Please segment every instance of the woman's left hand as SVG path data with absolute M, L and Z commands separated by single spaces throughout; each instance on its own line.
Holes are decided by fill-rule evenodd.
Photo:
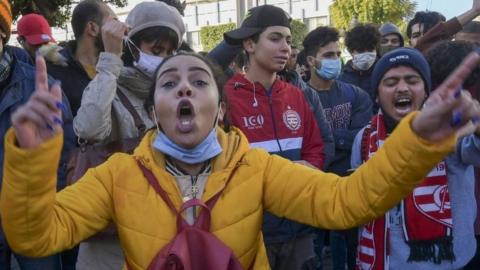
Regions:
M 471 124 L 475 125 L 478 129 L 480 122 L 480 105 L 478 101 L 473 99 L 468 92 L 461 89 L 463 82 L 480 62 L 480 56 L 479 52 L 471 52 L 464 60 L 444 82 L 435 90 L 431 94 L 420 113 L 415 118 L 412 123 L 412 128 L 416 134 L 425 139 L 432 142 L 437 142 L 446 139 L 460 130 Z

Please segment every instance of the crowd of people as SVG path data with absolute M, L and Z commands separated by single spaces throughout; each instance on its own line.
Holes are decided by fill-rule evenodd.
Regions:
M 477 215 L 480 197 L 480 22 L 473 20 L 480 15 L 480 0 L 473 0 L 471 9 L 447 21 L 442 14 L 430 11 L 416 13 L 403 34 L 392 22 L 379 25 L 358 23 L 346 31 L 342 45 L 339 30 L 325 25 L 308 32 L 300 48 L 292 45 L 291 18 L 283 9 L 270 5 L 254 6 L 237 29 L 224 33 L 224 39 L 212 51 L 195 53 L 183 39 L 186 29 L 182 17 L 185 6 L 176 0 L 144 1 L 136 5 L 122 23 L 109 6 L 100 0 L 81 0 L 73 10 L 71 20 L 75 40 L 59 43 L 53 38 L 48 22 L 41 14 L 24 14 L 17 23 L 19 48 L 8 45 L 12 23 L 11 1 L 0 0 L 0 163 L 0 270 L 209 269 L 324 270 L 323 255 L 329 246 L 334 270 L 443 269 L 480 269 L 480 219 Z M 346 63 L 342 60 L 343 45 L 352 57 Z

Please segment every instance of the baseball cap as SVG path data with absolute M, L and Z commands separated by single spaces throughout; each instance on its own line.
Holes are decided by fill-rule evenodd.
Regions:
M 166 27 L 172 29 L 177 34 L 178 40 L 177 48 L 179 48 L 182 43 L 185 30 L 185 26 L 182 17 L 177 9 L 162 2 L 156 1 L 146 1 L 138 4 L 131 10 L 126 19 L 126 24 L 131 28 L 128 34 L 130 38 L 137 33 L 147 28 L 158 26 Z
M 224 38 L 227 43 L 232 44 L 239 44 L 244 40 L 258 33 L 264 29 L 271 26 L 284 26 L 290 28 L 290 21 L 291 19 L 287 13 L 281 8 L 270 5 L 264 5 L 256 7 L 250 9 L 242 23 L 240 28 L 224 33 Z
M 51 29 L 46 19 L 42 16 L 38 14 L 32 14 L 34 13 L 25 15 L 18 21 L 17 28 L 18 35 L 25 38 L 28 43 L 32 45 L 38 45 L 50 42 L 56 42 L 52 36 Z

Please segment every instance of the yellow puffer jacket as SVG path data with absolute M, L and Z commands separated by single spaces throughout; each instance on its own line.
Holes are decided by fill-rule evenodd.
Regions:
M 375 156 L 349 177 L 343 178 L 299 165 L 277 156 L 272 156 L 260 149 L 250 149 L 246 139 L 238 129 L 228 133 L 218 130 L 218 138 L 224 150 L 214 161 L 212 174 L 209 178 L 202 199 L 207 200 L 223 187 L 234 168 L 238 167 L 212 212 L 211 231 L 234 251 L 245 269 L 254 263 L 254 269 L 269 269 L 261 232 L 262 216 L 264 210 L 313 226 L 331 229 L 345 229 L 364 223 L 380 215 L 392 207 L 412 189 L 444 155 L 453 149 L 455 137 L 434 146 L 418 138 L 410 129 L 411 116 L 402 122 Z M 34 150 L 19 149 L 15 144 L 15 134 L 11 129 L 5 139 L 6 157 L 1 201 L 2 221 L 9 244 L 15 251 L 28 256 L 45 256 L 73 246 L 102 229 L 112 220 L 116 223 L 126 259 L 133 269 L 145 269 L 156 253 L 172 239 L 176 231 L 175 218 L 164 202 L 149 185 L 136 164 L 136 158 L 151 169 L 176 206 L 181 206 L 181 196 L 174 178 L 164 170 L 164 157 L 152 149 L 151 144 L 156 132 L 148 133 L 132 156 L 124 154 L 116 154 L 101 166 L 91 170 L 76 184 L 56 194 L 55 187 L 56 167 L 62 143 L 62 136 L 56 136 Z

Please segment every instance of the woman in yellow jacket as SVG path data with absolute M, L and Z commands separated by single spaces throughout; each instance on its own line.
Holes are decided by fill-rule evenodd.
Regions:
M 235 127 L 228 133 L 216 127 L 217 119 L 224 117 L 219 101 L 220 97 L 213 70 L 206 60 L 197 55 L 181 54 L 164 59 L 157 72 L 155 88 L 152 92 L 152 116 L 158 128 L 149 132 L 132 155 L 116 154 L 99 167 L 89 170 L 80 181 L 58 193 L 55 192 L 56 172 L 62 142 L 59 105 L 61 88 L 57 85 L 48 90 L 45 66 L 42 57 L 37 58 L 37 90 L 28 103 L 19 109 L 12 118 L 13 127 L 5 138 L 5 165 L 1 201 L 1 216 L 8 242 L 15 251 L 27 256 L 45 256 L 73 246 L 101 230 L 111 221 L 116 224 L 129 269 L 146 269 L 158 251 L 170 242 L 176 233 L 176 216 L 145 178 L 137 162 L 152 172 L 177 209 L 187 200 L 195 198 L 207 201 L 225 187 L 211 213 L 210 231 L 222 242 L 231 249 L 243 268 L 269 269 L 261 233 L 262 215 L 265 210 L 280 216 L 313 226 L 330 229 L 344 229 L 356 226 L 378 217 L 397 203 L 455 146 L 455 131 L 473 119 L 476 125 L 480 115 L 480 106 L 464 93 L 455 90 L 480 59 L 479 54 L 472 54 L 464 65 L 429 98 L 436 101 L 405 119 L 377 154 L 350 176 L 343 178 L 288 161 L 259 149 L 251 149 L 244 135 Z M 463 116 L 457 125 L 451 126 L 452 111 Z M 186 220 L 195 219 L 196 215 L 187 211 Z

